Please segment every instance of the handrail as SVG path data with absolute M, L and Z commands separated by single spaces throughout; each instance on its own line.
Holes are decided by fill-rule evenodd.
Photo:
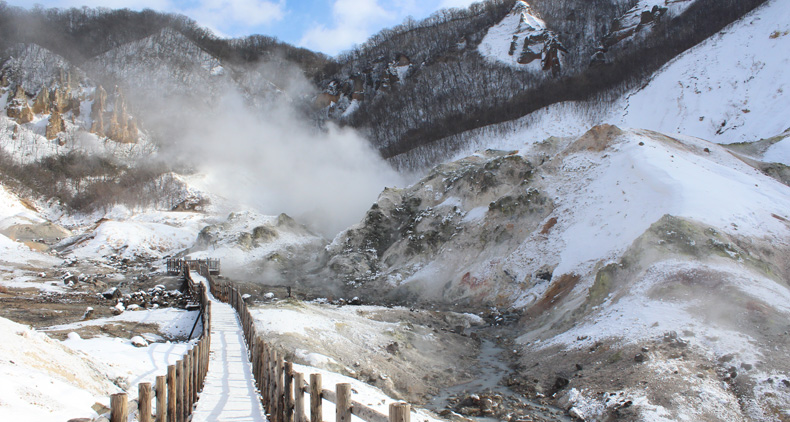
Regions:
M 208 370 L 211 330 L 211 303 L 209 299 L 207 287 L 202 283 L 196 283 L 191 276 L 189 263 L 185 262 L 181 267 L 189 293 L 199 298 L 203 330 L 197 343 L 188 349 L 183 358 L 167 368 L 167 375 L 157 376 L 154 389 L 148 382 L 138 384 L 138 413 L 140 422 L 151 422 L 153 416 L 157 422 L 184 422 L 188 420 L 198 399 L 198 392 L 202 391 Z M 128 422 L 128 400 L 127 393 L 111 394 L 111 405 L 110 422 Z M 156 413 L 152 412 L 152 390 L 156 399 Z
M 189 266 L 192 268 L 198 268 L 202 265 L 207 265 L 209 269 L 209 273 L 216 275 L 220 273 L 221 264 L 220 259 L 213 259 L 209 258 L 203 259 L 170 258 L 169 258 L 166 262 L 167 272 L 172 275 L 182 274 L 185 265 Z
M 216 298 L 231 305 L 236 311 L 240 320 L 253 372 L 263 405 L 271 422 L 307 422 L 308 418 L 304 409 L 305 404 L 303 398 L 304 393 L 311 393 L 309 422 L 323 422 L 321 401 L 326 400 L 335 404 L 336 410 L 336 422 L 349 422 L 352 414 L 368 422 L 410 422 L 411 412 L 411 404 L 400 402 L 390 403 L 389 416 L 351 399 L 351 386 L 345 383 L 337 384 L 335 391 L 321 388 L 321 374 L 310 374 L 311 383 L 304 382 L 304 375 L 293 371 L 293 363 L 285 360 L 284 355 L 260 336 L 248 307 L 239 290 L 227 282 L 221 283 L 216 282 L 210 273 L 208 264 L 201 263 L 198 267 L 198 272 L 207 279 L 212 294 Z M 313 400 L 314 395 L 321 400 Z

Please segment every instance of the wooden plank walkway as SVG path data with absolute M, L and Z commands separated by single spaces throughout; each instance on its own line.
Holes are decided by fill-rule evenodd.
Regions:
M 252 373 L 242 331 L 237 314 L 231 306 L 216 300 L 210 295 L 212 316 L 209 368 L 204 387 L 201 393 L 192 417 L 191 421 L 242 421 L 263 422 L 267 421 L 260 400 Z M 204 278 L 193 271 L 192 276 L 196 282 L 205 282 Z

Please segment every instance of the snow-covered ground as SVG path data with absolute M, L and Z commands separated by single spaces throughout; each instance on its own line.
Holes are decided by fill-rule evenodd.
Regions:
M 0 419 L 8 421 L 16 420 L 57 421 L 68 420 L 75 417 L 96 415 L 90 408 L 97 401 L 106 396 L 109 402 L 109 395 L 119 391 L 105 372 L 106 368 L 43 334 L 36 332 L 25 326 L 0 317 L 0 357 L 0 377 L 4 380 L 0 385 Z
M 564 157 L 561 164 L 560 183 L 548 188 L 557 202 L 555 214 L 560 217 L 553 235 L 541 242 L 526 242 L 525 249 L 531 251 L 534 244 L 550 248 L 558 259 L 556 273 L 587 273 L 597 262 L 618 256 L 664 214 L 683 217 L 716 227 L 726 232 L 771 239 L 776 242 L 787 242 L 790 227 L 772 215 L 790 218 L 790 188 L 744 163 L 719 146 L 695 138 L 685 137 L 673 140 L 639 130 L 625 135 L 602 155 L 592 152 L 581 152 Z
M 0 373 L 5 381 L 0 384 L 0 392 L 4 398 L 0 402 L 0 420 L 62 421 L 77 417 L 93 417 L 98 414 L 90 408 L 97 402 L 109 407 L 109 394 L 126 390 L 132 398 L 136 397 L 138 382 L 154 382 L 156 376 L 166 374 L 166 368 L 180 359 L 189 347 L 189 343 L 172 343 L 153 333 L 141 333 L 150 343 L 145 347 L 134 347 L 130 340 L 103 336 L 83 339 L 73 331 L 61 342 L 50 338 L 44 333 L 32 330 L 28 327 L 0 318 L 0 357 Z M 115 322 L 134 322 L 157 324 L 165 335 L 184 337 L 189 333 L 197 313 L 173 309 L 157 309 L 144 311 L 126 312 L 116 317 L 91 320 L 47 328 L 52 331 L 66 331 L 92 325 L 103 325 Z M 8 382 L 15 379 L 26 380 L 22 383 Z
M 51 326 L 42 330 L 47 331 L 58 331 L 77 330 L 84 327 L 93 326 L 102 326 L 114 323 L 127 322 L 145 324 L 153 324 L 157 326 L 160 333 L 173 338 L 184 337 L 188 335 L 198 316 L 198 311 L 189 311 L 173 308 L 165 308 L 161 309 L 155 309 L 128 311 L 116 316 L 105 318 L 90 319 L 73 323 Z M 201 327 L 199 323 L 195 331 L 200 333 Z
M 396 401 L 378 387 L 383 386 L 392 391 L 393 381 L 404 394 L 403 376 L 394 371 L 388 374 L 378 361 L 396 360 L 395 365 L 408 372 L 415 372 L 427 376 L 436 370 L 435 356 L 443 346 L 455 347 L 447 338 L 418 324 L 411 316 L 418 318 L 423 311 L 412 312 L 408 308 L 371 306 L 335 306 L 313 302 L 301 302 L 283 301 L 256 307 L 251 310 L 257 327 L 264 336 L 292 353 L 300 364 L 294 364 L 295 371 L 304 373 L 307 381 L 310 373 L 322 374 L 324 388 L 333 389 L 336 383 L 352 383 L 352 399 L 364 404 L 387 416 L 389 404 Z M 483 319 L 473 314 L 457 314 L 447 313 L 444 317 L 455 325 L 466 326 L 481 324 Z M 431 421 L 439 420 L 429 412 L 413 407 L 412 420 Z M 442 352 L 448 358 L 438 365 L 450 365 L 453 360 L 460 360 L 459 350 Z M 329 419 L 334 415 L 334 405 L 324 401 L 324 418 Z M 358 380 L 367 378 L 370 371 L 381 374 L 373 377 L 377 386 Z M 422 361 L 412 358 L 402 359 L 402 354 L 419 354 Z M 400 349 L 396 352 L 386 349 L 393 344 Z M 342 373 L 357 375 L 353 379 Z M 412 384 L 409 389 L 418 387 Z
M 782 0 L 772 0 L 710 38 L 673 59 L 652 76 L 645 86 L 625 95 L 620 105 L 621 111 L 614 113 L 609 122 L 632 127 L 651 129 L 667 133 L 678 133 L 698 137 L 719 143 L 748 142 L 775 136 L 790 128 L 790 123 L 782 110 L 790 110 L 790 55 L 780 53 L 790 50 L 790 11 Z
M 74 256 L 82 259 L 89 258 L 100 259 L 112 255 L 130 258 L 144 257 L 149 258 L 159 258 L 177 253 L 191 246 L 197 236 L 197 231 L 162 223 L 128 221 L 108 221 L 102 222 L 85 242 L 80 244 L 71 251 Z
M 600 266 L 618 261 L 629 247 L 666 214 L 714 227 L 717 232 L 769 242 L 778 247 L 790 244 L 790 188 L 739 159 L 723 146 L 692 137 L 679 136 L 671 137 L 655 132 L 642 130 L 621 130 L 612 126 L 599 126 L 577 139 L 551 139 L 522 146 L 520 152 L 529 162 L 541 164 L 535 172 L 536 179 L 526 187 L 506 185 L 496 189 L 514 189 L 511 198 L 536 190 L 550 199 L 552 211 L 541 221 L 535 222 L 528 218 L 515 222 L 496 213 L 482 214 L 480 208 L 499 198 L 475 194 L 476 184 L 470 187 L 447 184 L 446 180 L 463 179 L 464 164 L 450 163 L 443 179 L 433 173 L 408 190 L 408 196 L 421 199 L 422 220 L 435 215 L 436 221 L 461 219 L 463 231 L 443 244 L 435 256 L 403 262 L 404 257 L 393 248 L 386 252 L 378 251 L 382 261 L 396 264 L 379 265 L 379 280 L 393 272 L 391 281 L 398 285 L 413 284 L 423 298 L 431 292 L 444 296 L 449 285 L 458 285 L 461 292 L 471 295 L 458 274 L 468 273 L 479 280 L 510 280 L 517 285 L 524 279 L 527 284 L 520 288 L 503 281 L 502 289 L 481 290 L 477 294 L 493 298 L 500 294 L 509 295 L 515 308 L 527 308 L 540 298 L 548 283 L 529 283 L 543 268 L 550 268 L 555 277 L 565 274 L 590 275 Z M 513 224 L 512 233 L 526 233 L 521 237 L 516 236 L 512 245 L 480 244 L 479 239 L 467 233 L 477 233 Z M 495 159 L 496 153 L 481 153 L 468 160 L 471 168 L 487 160 Z M 379 208 L 388 209 L 388 203 L 380 199 Z M 454 205 L 456 210 L 443 206 L 444 201 Z M 550 230 L 544 228 L 552 220 Z

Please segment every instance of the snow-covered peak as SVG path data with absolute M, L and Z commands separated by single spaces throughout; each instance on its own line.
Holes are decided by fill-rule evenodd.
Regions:
M 72 65 L 64 58 L 43 47 L 32 44 L 18 44 L 4 53 L 10 57 L 3 65 L 0 73 L 12 84 L 21 84 L 26 93 L 36 93 L 44 86 L 48 87 L 63 76 L 61 72 L 74 71 L 74 82 L 78 82 L 77 77 L 83 73 Z
M 566 51 L 553 31 L 549 30 L 546 24 L 525 0 L 519 0 L 504 19 L 489 29 L 478 49 L 483 56 L 493 61 L 519 67 L 525 67 L 533 71 L 548 70 L 558 72 L 561 64 L 561 53 Z
M 775 136 L 790 128 L 790 122 L 783 110 L 790 110 L 790 55 L 779 53 L 790 51 L 790 9 L 782 1 L 770 1 L 705 41 L 681 54 L 661 68 L 642 86 L 625 95 L 618 105 L 620 109 L 612 119 L 613 123 L 633 127 L 648 128 L 669 133 L 683 133 L 720 143 L 751 142 Z
M 129 88 L 142 89 L 159 89 L 167 92 L 188 88 L 193 89 L 206 85 L 211 78 L 223 74 L 221 62 L 180 33 L 170 28 L 164 28 L 159 32 L 143 39 L 124 44 L 90 60 L 86 66 L 92 73 L 120 81 Z
M 546 29 L 546 25 L 544 21 L 538 17 L 529 4 L 523 0 L 518 0 L 510 15 L 514 15 L 519 17 L 518 28 L 517 34 L 524 34 L 528 35 L 535 32 L 544 30 Z

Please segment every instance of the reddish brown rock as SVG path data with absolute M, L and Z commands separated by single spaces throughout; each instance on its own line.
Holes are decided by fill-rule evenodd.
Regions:
M 59 133 L 65 131 L 65 123 L 61 115 L 58 111 L 53 109 L 50 116 L 45 132 L 45 136 L 48 140 L 52 140 L 57 138 Z

